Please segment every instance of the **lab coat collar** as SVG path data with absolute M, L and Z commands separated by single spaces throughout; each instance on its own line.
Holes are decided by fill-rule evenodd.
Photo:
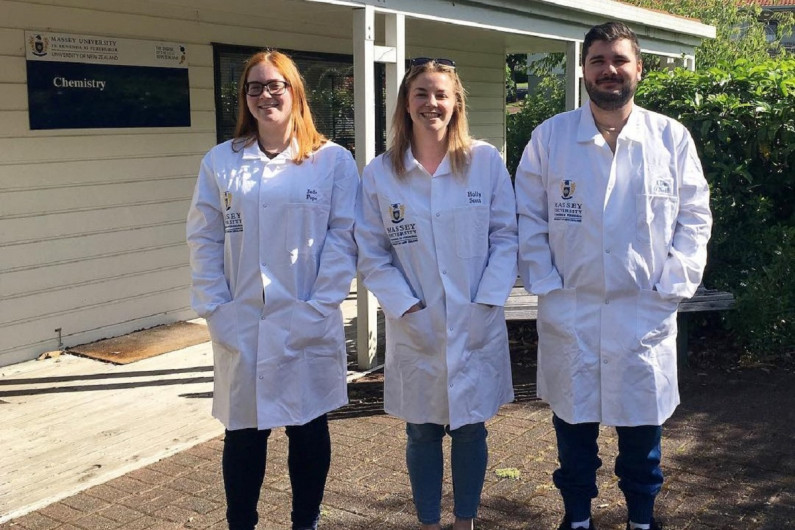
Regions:
M 411 147 L 408 148 L 404 154 L 404 166 L 407 172 L 416 169 L 427 173 L 427 171 L 419 162 L 413 154 Z M 446 153 L 443 159 L 432 177 L 436 177 L 452 173 L 451 165 L 449 159 L 449 153 Z
M 271 159 L 261 150 L 257 141 L 255 141 L 243 148 L 243 159 L 259 159 L 268 162 L 284 161 L 293 159 L 294 155 L 298 148 L 297 140 L 293 139 L 288 147 L 281 153 L 272 159 Z
M 602 140 L 601 135 L 596 127 L 591 109 L 590 102 L 586 102 L 581 108 L 577 139 L 578 142 L 588 142 L 598 140 Z M 643 132 L 643 122 L 641 115 L 645 110 L 633 103 L 633 107 L 626 124 L 621 131 L 619 137 L 638 142 L 642 141 L 644 137 Z
M 633 108 L 627 122 L 622 130 L 621 135 L 632 141 L 642 142 L 644 138 L 644 121 L 642 117 L 645 111 L 645 109 L 633 104 Z

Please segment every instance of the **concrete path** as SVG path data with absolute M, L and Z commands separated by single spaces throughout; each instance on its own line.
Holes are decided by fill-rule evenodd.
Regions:
M 209 343 L 121 366 L 69 355 L 0 368 L 0 414 L 3 426 L 0 435 L 0 521 L 47 505 L 62 498 L 135 470 L 222 434 L 224 429 L 210 414 L 212 387 L 212 356 Z

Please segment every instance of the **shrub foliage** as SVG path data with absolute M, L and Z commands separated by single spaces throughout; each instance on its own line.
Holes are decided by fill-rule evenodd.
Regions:
M 726 314 L 726 323 L 751 354 L 758 356 L 792 351 L 795 346 L 795 162 L 795 59 L 780 59 L 755 63 L 745 60 L 696 72 L 678 70 L 672 73 L 651 72 L 639 88 L 636 100 L 640 105 L 672 117 L 685 124 L 694 137 L 711 190 L 711 204 L 715 220 L 705 281 L 706 286 L 734 292 L 737 299 L 737 310 Z
M 506 164 L 510 174 L 514 175 L 524 149 L 531 136 L 532 131 L 545 120 L 563 111 L 565 107 L 565 92 L 563 81 L 555 76 L 544 77 L 536 89 L 522 101 L 517 112 L 509 111 L 506 117 Z

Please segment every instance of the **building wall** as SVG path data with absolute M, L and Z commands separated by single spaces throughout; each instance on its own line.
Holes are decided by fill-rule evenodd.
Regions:
M 161 324 L 195 317 L 189 306 L 189 270 L 184 235 L 184 222 L 200 158 L 216 142 L 212 53 L 211 42 L 351 54 L 352 16 L 349 9 L 294 1 L 264 2 L 270 9 L 252 9 L 252 2 L 236 0 L 171 0 L 159 2 L 144 0 L 0 0 L 0 194 L 3 198 L 0 210 L 0 366 L 30 359 L 59 346 L 57 329 L 61 330 L 63 345 L 68 347 Z M 25 30 L 83 34 L 184 43 L 187 47 L 190 79 L 191 124 L 190 128 L 29 130 L 24 34 Z M 500 38 L 491 31 L 477 37 L 453 26 L 407 20 L 407 56 L 431 55 L 455 58 L 469 94 L 471 133 L 504 148 L 504 54 Z
M 436 24 L 425 21 L 407 20 L 406 27 L 407 57 L 431 56 L 455 59 L 457 70 L 467 93 L 468 115 L 471 135 L 476 138 L 487 141 L 504 151 L 505 135 L 505 53 L 501 36 L 497 33 L 465 27 Z

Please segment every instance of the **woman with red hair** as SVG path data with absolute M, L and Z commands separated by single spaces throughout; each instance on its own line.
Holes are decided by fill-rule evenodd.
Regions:
M 222 463 L 229 529 L 253 529 L 258 521 L 257 504 L 265 472 L 267 441 L 272 428 L 285 426 L 289 444 L 288 466 L 292 488 L 292 529 L 316 529 L 332 451 L 326 413 L 347 403 L 345 343 L 340 305 L 347 295 L 355 272 L 356 246 L 353 239 L 354 209 L 359 180 L 357 169 L 350 152 L 323 137 L 316 129 L 307 102 L 303 81 L 292 59 L 278 51 L 266 51 L 253 55 L 246 64 L 239 86 L 239 112 L 234 138 L 211 149 L 203 159 L 188 217 L 187 232 L 192 272 L 192 308 L 207 321 L 214 352 L 214 386 L 213 413 L 226 427 Z

